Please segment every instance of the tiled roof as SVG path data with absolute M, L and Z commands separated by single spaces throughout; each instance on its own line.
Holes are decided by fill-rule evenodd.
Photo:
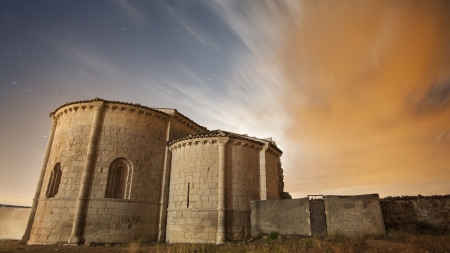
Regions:
M 134 106 L 150 110 L 169 116 L 169 115 L 165 113 L 150 107 L 140 105 L 139 103 L 131 103 L 120 101 L 104 100 L 106 99 L 98 98 L 96 96 L 96 98 L 89 100 L 83 100 L 71 102 L 67 102 L 64 104 L 55 109 L 53 113 L 55 113 L 60 109 L 66 106 L 72 105 L 74 104 L 89 103 L 97 101 L 102 101 L 106 103 L 111 103 L 127 105 Z
M 242 135 L 230 132 L 224 131 L 219 129 L 217 130 L 213 130 L 200 133 L 192 134 L 186 137 L 177 139 L 169 143 L 169 145 L 171 145 L 184 140 L 213 137 L 228 137 L 236 139 L 240 139 L 256 143 L 262 145 L 266 142 L 268 142 L 268 141 L 260 139 L 254 137 L 250 138 L 244 135 Z M 269 146 L 270 146 L 279 152 L 282 153 L 282 152 L 276 145 L 271 142 L 269 142 Z M 254 140 L 257 139 L 259 140 Z
M 105 100 L 105 99 L 100 98 L 96 98 L 89 100 L 83 100 L 71 102 L 67 102 L 54 110 L 53 113 L 55 113 L 60 109 L 66 106 L 67 106 L 75 104 L 88 103 L 98 101 L 102 101 L 106 103 L 111 103 L 127 105 L 134 106 L 158 112 L 164 115 L 170 116 L 170 115 L 156 108 L 144 106 L 138 103 L 131 103 L 120 101 Z M 208 130 L 207 128 L 198 124 L 194 121 L 188 117 L 179 112 L 178 110 L 174 109 L 178 115 L 193 123 L 198 127 L 206 131 Z M 164 109 L 169 109 L 167 108 L 161 108 Z

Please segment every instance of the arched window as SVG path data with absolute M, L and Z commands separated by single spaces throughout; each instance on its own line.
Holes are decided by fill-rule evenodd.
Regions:
M 48 186 L 46 194 L 46 197 L 49 198 L 54 197 L 58 192 L 59 187 L 61 179 L 62 174 L 61 165 L 60 163 L 57 163 L 51 173 L 51 175 Z
M 106 189 L 105 198 L 129 199 L 130 195 L 131 184 L 132 174 L 132 165 L 127 159 L 123 158 L 119 158 L 112 162 L 109 168 L 107 185 Z

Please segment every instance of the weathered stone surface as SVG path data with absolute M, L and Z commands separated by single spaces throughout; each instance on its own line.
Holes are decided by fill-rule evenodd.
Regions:
M 392 197 L 382 199 L 380 202 L 386 228 L 389 229 L 417 230 L 430 228 L 445 231 L 450 231 L 450 195 L 445 196 L 430 196 L 432 197 L 416 196 Z
M 260 234 L 268 234 L 272 232 L 277 232 L 284 235 L 302 235 L 307 236 L 311 235 L 309 204 L 308 198 L 304 198 L 300 199 L 280 200 L 254 201 L 251 202 L 251 234 L 254 236 Z
M 172 157 L 169 205 L 167 219 L 167 242 L 174 243 L 188 242 L 193 243 L 212 243 L 217 242 L 220 220 L 220 201 L 224 201 L 223 205 L 224 209 L 225 237 L 229 240 L 242 240 L 250 235 L 250 201 L 260 199 L 260 191 L 267 190 L 260 187 L 260 151 L 264 143 L 221 132 L 216 134 L 200 135 L 183 139 L 171 144 Z M 279 157 L 282 153 L 272 150 L 269 155 L 270 163 L 266 168 L 265 174 L 269 175 L 267 183 L 270 188 L 271 199 L 281 197 L 279 177 Z M 220 152 L 224 152 L 224 158 L 225 182 L 220 185 Z M 221 200 L 220 186 L 224 187 L 225 198 Z M 226 148 L 220 149 L 219 145 L 224 139 Z M 193 235 L 192 231 L 198 231 Z
M 340 234 L 348 236 L 357 235 L 385 235 L 385 229 L 379 201 L 378 194 L 369 194 L 371 195 L 347 196 L 324 196 L 324 200 L 328 234 L 334 235 L 335 234 Z
M 156 109 L 134 104 L 96 98 L 91 100 L 68 103 L 56 109 L 52 114 L 56 127 L 52 129 L 53 141 L 49 143 L 48 160 L 44 166 L 45 174 L 41 182 L 42 186 L 37 192 L 38 200 L 31 231 L 28 243 L 89 242 L 127 242 L 138 239 L 149 241 L 162 240 L 166 237 L 168 242 L 216 242 L 218 235 L 232 239 L 250 228 L 249 201 L 259 199 L 262 191 L 273 200 L 282 197 L 282 173 L 280 160 L 281 152 L 273 142 L 217 130 L 210 131 L 173 109 Z M 261 187 L 260 150 L 263 145 L 268 147 L 264 162 L 268 166 L 264 166 L 264 187 Z M 225 138 L 232 140 L 228 145 L 222 142 Z M 219 156 L 219 149 L 226 152 Z

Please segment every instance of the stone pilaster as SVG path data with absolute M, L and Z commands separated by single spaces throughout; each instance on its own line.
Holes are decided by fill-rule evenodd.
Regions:
M 92 173 L 94 157 L 95 157 L 95 152 L 101 120 L 103 112 L 104 105 L 104 101 L 95 101 L 91 103 L 94 105 L 94 109 L 96 110 L 90 134 L 87 152 L 87 156 L 84 167 L 81 185 L 79 195 L 77 199 L 77 203 L 71 236 L 68 240 L 68 243 L 77 244 L 81 242 L 82 238 L 82 234 L 81 234 L 86 203 L 89 187 L 90 178 Z
M 269 147 L 267 143 L 262 147 L 262 148 L 260 152 L 260 160 L 259 164 L 260 172 L 260 178 L 259 176 L 260 182 L 260 200 L 267 200 L 267 186 L 266 167 L 266 152 L 268 148 Z
M 158 241 L 162 242 L 165 241 L 166 230 L 167 218 L 167 213 L 169 194 L 170 177 L 171 165 L 171 151 L 169 150 L 168 143 L 170 139 L 170 126 L 171 120 L 169 120 L 167 124 L 166 135 L 166 141 L 164 163 L 162 183 L 161 191 L 160 204 L 159 222 L 158 237 Z
M 225 208 L 226 196 L 226 145 L 229 139 L 228 137 L 226 138 L 219 138 L 218 148 L 219 150 L 219 164 L 218 169 L 219 167 L 218 184 L 218 209 L 217 207 L 218 214 L 217 235 L 216 244 L 220 244 L 224 243 L 225 239 L 226 231 L 226 212 Z
M 30 235 L 35 216 L 38 203 L 38 199 L 39 199 L 42 186 L 50 154 L 54 136 L 57 124 L 57 120 L 53 112 L 52 114 L 51 112 L 50 117 L 52 120 L 52 124 L 51 129 L 48 140 L 47 146 L 43 163 L 41 170 L 40 176 L 36 190 L 35 195 L 33 199 L 32 206 L 30 212 L 30 214 L 25 232 L 19 244 L 26 244 L 30 237 Z

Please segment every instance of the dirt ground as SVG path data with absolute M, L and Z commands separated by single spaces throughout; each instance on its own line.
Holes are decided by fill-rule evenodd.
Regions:
M 35 253 L 46 252 L 68 252 L 94 253 L 107 252 L 126 252 L 130 253 L 143 252 L 287 252 L 291 253 L 296 252 L 365 252 L 372 253 L 397 252 L 401 253 L 412 252 L 421 252 L 425 253 L 438 252 L 433 250 L 429 251 L 425 249 L 416 248 L 412 243 L 396 242 L 384 239 L 363 239 L 359 240 L 342 242 L 343 241 L 331 242 L 326 239 L 317 239 L 311 240 L 278 238 L 278 240 L 271 242 L 264 238 L 252 242 L 242 243 L 228 243 L 218 246 L 209 244 L 141 244 L 135 243 L 115 245 L 104 244 L 87 246 L 87 245 L 76 246 L 60 244 L 58 245 L 18 245 L 16 240 L 0 240 L 0 252 L 31 252 Z

